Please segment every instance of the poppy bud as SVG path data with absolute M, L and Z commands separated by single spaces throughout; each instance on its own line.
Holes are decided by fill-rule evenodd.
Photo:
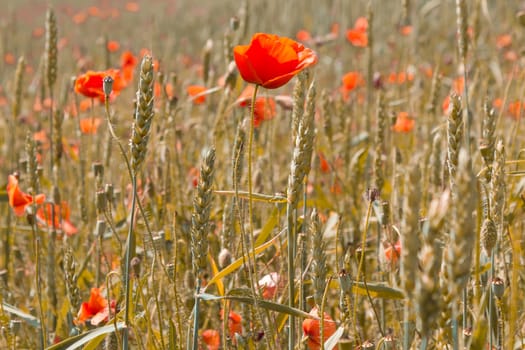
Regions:
M 106 230 L 106 222 L 103 220 L 98 220 L 96 224 L 94 235 L 97 237 L 99 237 L 104 234 L 104 233 Z
M 232 260 L 232 256 L 230 251 L 227 249 L 225 248 L 220 251 L 218 258 L 219 267 L 222 269 L 231 264 Z
M 103 80 L 103 89 L 105 96 L 109 96 L 111 93 L 113 89 L 113 87 L 114 79 L 110 76 L 105 76 Z
M 141 261 L 139 257 L 136 256 L 132 258 L 132 259 L 130 262 L 131 269 L 134 276 L 134 277 L 138 278 L 140 277 L 141 265 Z
M 492 290 L 495 296 L 499 299 L 501 299 L 503 296 L 505 290 L 505 286 L 503 281 L 501 278 L 497 277 L 493 279 L 492 284 Z

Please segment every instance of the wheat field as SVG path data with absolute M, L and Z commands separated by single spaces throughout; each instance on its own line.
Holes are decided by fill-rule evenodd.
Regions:
M 404 349 L 525 349 L 525 170 L 523 125 L 525 94 L 525 5 L 522 1 L 458 0 L 293 0 L 115 1 L 4 0 L 0 17 L 0 349 L 205 349 Z

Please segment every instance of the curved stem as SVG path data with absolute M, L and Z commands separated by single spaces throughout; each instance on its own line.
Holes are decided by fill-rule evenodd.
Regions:
M 131 167 L 122 145 L 118 140 L 111 123 L 109 109 L 109 96 L 105 95 L 105 112 L 109 130 L 112 136 L 117 142 L 117 144 L 122 155 L 125 160 L 127 168 L 131 178 L 132 184 L 132 200 L 130 218 L 130 222 L 126 244 L 126 249 L 124 267 L 124 273 L 123 277 L 125 286 L 125 315 L 124 320 L 125 326 L 123 330 L 123 349 L 126 350 L 129 348 L 129 321 L 130 317 L 129 312 L 129 308 L 131 300 L 131 283 L 129 275 L 129 271 L 130 263 L 135 246 L 135 240 L 136 240 L 133 229 L 134 227 L 136 200 L 137 195 L 136 186 L 136 174 L 131 169 Z

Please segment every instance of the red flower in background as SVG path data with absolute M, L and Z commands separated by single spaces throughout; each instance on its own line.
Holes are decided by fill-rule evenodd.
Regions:
M 99 324 L 104 321 L 107 321 L 109 316 L 108 301 L 107 299 L 103 297 L 100 293 L 101 292 L 99 288 L 92 288 L 90 293 L 90 297 L 88 302 L 83 302 L 77 316 L 77 323 L 84 324 L 88 320 L 90 320 L 91 325 L 95 326 Z M 116 304 L 113 300 L 110 305 L 113 312 L 115 312 Z
M 291 39 L 271 34 L 261 33 L 256 33 L 252 38 L 249 45 L 236 46 L 234 49 L 234 58 L 239 71 L 243 79 L 247 82 L 259 85 L 269 89 L 273 89 L 278 88 L 287 83 L 294 76 L 302 70 L 317 63 L 317 56 L 314 51 Z
M 367 33 L 368 27 L 368 20 L 364 17 L 359 17 L 356 21 L 352 29 L 347 30 L 346 35 L 347 39 L 353 46 L 360 47 L 366 47 L 368 44 L 368 37 Z
M 27 206 L 32 204 L 34 200 L 35 204 L 42 204 L 45 200 L 45 194 L 39 194 L 34 197 L 21 191 L 19 187 L 19 182 L 18 178 L 14 175 L 9 175 L 8 178 L 7 192 L 8 192 L 9 205 L 14 209 L 15 215 L 19 216 L 23 215 Z
M 356 88 L 360 86 L 364 85 L 364 80 L 362 76 L 359 72 L 352 71 L 345 74 L 342 78 L 342 85 L 340 89 L 340 91 L 342 94 L 344 101 L 348 100 L 350 92 L 354 90 Z
M 207 350 L 218 350 L 220 346 L 220 335 L 219 331 L 212 329 L 207 329 L 203 331 L 201 335 L 203 339 L 203 341 L 207 346 Z
M 272 272 L 262 277 L 258 282 L 258 286 L 262 291 L 262 295 L 264 299 L 273 299 L 275 295 L 280 284 L 280 275 L 276 272 Z
M 304 335 L 308 338 L 308 343 L 307 343 L 309 350 L 319 350 L 321 347 L 320 320 L 314 319 L 305 319 L 302 326 Z M 336 330 L 336 324 L 326 311 L 324 314 L 324 319 L 323 338 L 324 342 L 334 334 Z M 314 307 L 309 314 L 318 317 L 320 317 L 317 307 Z
M 99 126 L 100 126 L 102 122 L 102 118 L 95 118 L 87 117 L 89 118 L 84 118 L 80 120 L 80 129 L 83 134 L 96 134 Z
M 254 127 L 258 128 L 263 121 L 270 120 L 274 118 L 276 114 L 276 103 L 274 98 L 261 96 L 256 98 L 255 102 L 254 111 Z M 242 92 L 235 102 L 241 107 L 249 107 L 251 104 L 252 96 L 255 89 L 253 85 L 248 85 Z
M 60 204 L 47 203 L 42 206 L 37 210 L 36 217 L 39 222 L 44 225 L 48 227 L 53 226 L 54 229 L 59 229 L 63 231 L 66 235 L 71 236 L 77 233 L 78 229 L 71 223 L 70 218 L 70 214 L 71 212 L 68 203 L 64 201 Z
M 304 30 L 299 30 L 296 34 L 297 41 L 298 40 L 302 42 L 307 42 L 313 39 L 311 35 L 308 31 Z
M 406 112 L 400 112 L 397 117 L 395 124 L 392 126 L 392 130 L 396 132 L 405 133 L 407 133 L 413 130 L 415 124 L 415 120 L 409 116 L 410 115 Z
M 270 120 L 274 118 L 276 114 L 276 104 L 274 99 L 269 97 L 258 97 L 255 102 L 254 111 L 254 126 L 255 128 L 259 127 L 262 122 L 265 121 Z
M 137 65 L 138 61 L 136 57 L 129 51 L 126 51 L 121 54 L 120 60 L 120 64 L 122 73 L 122 78 L 128 83 L 130 83 L 133 79 L 133 75 L 136 64 Z
M 399 259 L 401 252 L 401 243 L 402 242 L 398 241 L 394 244 L 388 243 L 385 249 L 384 250 L 384 255 L 386 260 L 391 263 L 396 264 Z
M 197 105 L 205 103 L 206 99 L 206 95 L 204 94 L 206 90 L 206 87 L 198 85 L 191 85 L 186 88 L 187 93 L 190 97 L 195 105 Z
M 275 109 L 276 104 L 274 97 L 268 97 L 262 96 L 255 99 L 253 126 L 257 128 L 260 126 L 263 121 L 273 119 L 277 113 Z M 252 85 L 248 85 L 241 93 L 237 99 L 236 103 L 241 107 L 250 107 L 251 105 L 253 92 L 256 88 Z
M 228 319 L 228 323 L 229 335 L 235 343 L 235 333 L 242 334 L 242 316 L 238 314 L 233 311 L 230 311 Z M 220 313 L 221 319 L 222 321 L 224 314 L 224 310 L 221 309 Z
M 115 52 L 119 50 L 120 48 L 120 43 L 117 41 L 112 40 L 107 42 L 107 50 L 110 52 Z

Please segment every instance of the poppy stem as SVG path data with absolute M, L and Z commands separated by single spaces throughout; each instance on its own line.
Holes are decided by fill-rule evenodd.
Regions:
M 369 226 L 369 225 L 373 203 L 373 201 L 369 199 L 365 221 L 365 225 L 362 233 L 361 242 L 361 253 L 357 272 L 355 280 L 357 284 L 360 280 L 360 279 L 364 264 L 364 259 L 366 248 L 366 238 Z M 355 327 L 357 324 L 357 306 L 358 304 L 357 297 L 358 299 L 357 290 L 354 294 L 353 315 L 353 322 Z M 364 272 L 364 274 L 363 281 L 366 277 Z M 357 333 L 355 337 L 358 337 Z
M 252 150 L 254 129 L 255 107 L 255 102 L 259 86 L 257 83 L 254 90 L 251 103 L 250 124 L 248 146 L 248 185 L 249 211 L 249 228 L 251 237 L 253 237 L 253 200 L 252 196 L 253 194 L 252 171 Z
M 125 286 L 125 290 L 124 294 L 125 298 L 125 315 L 124 320 L 125 326 L 123 330 L 123 349 L 126 350 L 129 348 L 128 342 L 129 334 L 129 309 L 131 298 L 131 292 L 129 270 L 131 258 L 135 250 L 135 241 L 136 239 L 133 231 L 135 218 L 136 196 L 137 196 L 136 189 L 136 173 L 132 170 L 124 149 L 117 136 L 113 128 L 111 121 L 109 109 L 109 94 L 105 94 L 105 113 L 109 130 L 112 136 L 115 140 L 124 159 L 132 182 L 132 200 L 130 216 L 130 222 L 126 244 L 125 262 L 123 268 L 124 272 L 123 279 Z

